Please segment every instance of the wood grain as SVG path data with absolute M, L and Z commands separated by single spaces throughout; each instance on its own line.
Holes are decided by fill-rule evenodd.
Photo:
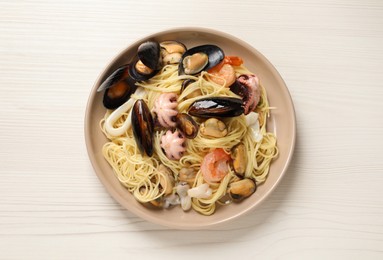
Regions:
M 229 259 L 239 257 L 246 259 L 351 259 L 383 259 L 383 158 L 381 153 L 383 124 L 383 72 L 383 4 L 380 0 L 272 1 L 182 1 L 57 1 L 0 1 L 0 142 L 0 259 L 128 259 L 141 258 L 196 259 Z M 120 207 L 108 194 L 95 175 L 87 157 L 83 131 L 85 108 L 89 92 L 99 73 L 114 56 L 128 44 L 153 32 L 179 26 L 202 26 L 224 31 L 245 40 L 259 50 L 273 63 L 287 83 L 295 104 L 298 133 L 295 155 L 287 174 L 281 184 L 260 208 L 226 225 L 203 231 L 177 231 L 146 222 Z

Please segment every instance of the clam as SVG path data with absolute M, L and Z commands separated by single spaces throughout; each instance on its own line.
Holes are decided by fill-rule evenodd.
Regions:
M 229 189 L 228 188 L 229 195 L 232 199 L 234 202 L 238 202 L 248 197 L 255 192 L 256 188 L 256 186 L 255 182 L 250 179 L 246 179 L 248 178 L 231 183 Z
M 198 126 L 197 124 L 191 116 L 185 113 L 178 113 L 176 117 L 176 125 L 177 127 L 182 133 L 186 138 L 192 139 L 196 137 L 198 133 Z
M 183 53 L 187 52 L 186 51 L 186 46 L 183 44 L 179 42 L 175 41 L 164 41 L 160 43 L 161 51 L 162 63 L 163 65 L 168 64 L 174 64 L 179 63 L 182 57 Z
M 207 137 L 211 137 L 218 138 L 226 136 L 228 132 L 227 128 L 224 122 L 223 122 L 216 118 L 210 118 L 201 124 L 200 130 L 201 134 Z
M 210 97 L 197 100 L 191 104 L 188 110 L 189 114 L 196 117 L 208 118 L 213 117 L 233 117 L 241 115 L 244 111 L 243 104 L 242 100 L 238 98 L 228 97 Z
M 101 92 L 101 91 L 105 90 L 103 98 L 103 103 L 106 108 L 110 109 L 114 109 L 118 107 L 128 100 L 133 92 L 134 92 L 136 88 L 135 83 L 129 76 L 129 63 L 120 67 L 116 70 L 106 79 L 102 83 L 97 90 L 97 92 Z
M 133 133 L 138 147 L 142 154 L 146 153 L 148 156 L 152 156 L 153 152 L 153 139 L 154 125 L 153 118 L 147 105 L 142 99 L 138 99 L 135 103 L 132 109 L 132 115 L 131 120 Z
M 231 156 L 234 170 L 238 175 L 243 176 L 244 176 L 246 170 L 247 162 L 247 155 L 245 145 L 242 143 L 240 143 L 234 147 L 233 148 L 231 152 Z
M 200 71 L 207 70 L 215 66 L 221 62 L 224 58 L 224 53 L 222 49 L 215 45 L 201 45 L 195 47 L 188 50 L 183 54 L 179 64 L 179 75 L 187 74 L 188 75 L 198 74 Z

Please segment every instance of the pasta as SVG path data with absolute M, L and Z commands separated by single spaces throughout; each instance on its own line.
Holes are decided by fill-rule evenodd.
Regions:
M 234 117 L 221 118 L 227 129 L 227 136 L 216 138 L 203 135 L 200 130 L 194 139 L 185 139 L 186 150 L 179 160 L 169 159 L 161 145 L 161 138 L 167 130 L 160 127 L 156 128 L 153 139 L 153 156 L 150 157 L 141 152 L 137 145 L 130 123 L 125 126 L 130 119 L 132 111 L 130 108 L 118 117 L 114 116 L 113 122 L 106 123 L 112 114 L 113 110 L 107 110 L 104 117 L 100 122 L 100 128 L 109 140 L 103 147 L 102 154 L 111 166 L 117 178 L 133 195 L 137 200 L 143 203 L 151 203 L 157 206 L 163 206 L 168 197 L 176 200 L 171 203 L 180 204 L 176 185 L 182 182 L 180 172 L 189 169 L 194 170 L 194 176 L 189 184 L 189 189 L 197 188 L 206 183 L 211 191 L 211 195 L 207 197 L 191 197 L 191 206 L 194 210 L 204 215 L 212 215 L 218 206 L 228 204 L 224 199 L 230 185 L 244 178 L 252 180 L 258 185 L 266 180 L 271 162 L 278 154 L 276 135 L 267 131 L 267 119 L 270 115 L 270 109 L 265 88 L 260 83 L 261 91 L 260 100 L 255 108 L 257 132 L 255 136 L 248 123 L 245 114 Z M 197 75 L 178 75 L 178 64 L 170 64 L 162 67 L 155 76 L 148 80 L 136 83 L 139 94 L 133 94 L 130 99 L 131 104 L 138 99 L 143 99 L 152 112 L 155 101 L 164 93 L 177 93 L 177 113 L 187 113 L 189 107 L 202 96 L 206 98 L 213 97 L 225 97 L 242 98 L 227 87 L 216 83 L 212 78 L 219 77 L 207 71 L 203 71 Z M 243 175 L 239 176 L 233 167 L 231 159 L 227 162 L 228 172 L 219 182 L 207 182 L 201 169 L 205 156 L 216 149 L 220 149 L 230 156 L 234 147 L 243 143 L 247 160 Z M 170 177 L 163 171 L 159 170 L 159 165 L 164 165 L 170 172 L 173 185 L 170 194 L 167 193 L 164 180 Z M 244 74 L 253 74 L 243 65 L 233 66 L 236 76 Z M 181 90 L 182 82 L 189 79 L 194 81 L 186 88 Z M 115 136 L 109 128 L 118 129 L 124 127 L 124 131 Z M 199 126 L 207 119 L 200 118 L 194 118 Z M 201 94 L 197 96 L 191 95 L 197 90 Z

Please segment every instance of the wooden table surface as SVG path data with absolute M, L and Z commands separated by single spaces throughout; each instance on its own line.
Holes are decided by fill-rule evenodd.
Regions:
M 234 259 L 383 259 L 383 56 L 383 2 L 379 0 L 239 1 L 178 1 L 168 0 L 129 1 L 60 1 L 35 0 L 31 1 L 0 1 L 0 176 L 0 259 Z M 108 194 L 94 172 L 87 155 L 84 138 L 84 118 L 87 99 L 95 80 L 110 60 L 129 44 L 151 33 L 179 26 L 195 26 L 206 27 L 226 32 L 244 40 L 264 54 L 274 65 L 285 80 L 295 104 L 298 131 L 295 155 L 285 177 L 272 195 L 256 210 L 223 226 L 201 231 L 178 231 L 147 222 L 124 209 Z

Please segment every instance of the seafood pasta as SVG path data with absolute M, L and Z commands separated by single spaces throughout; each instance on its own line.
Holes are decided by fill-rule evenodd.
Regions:
M 174 41 L 157 42 L 149 41 L 139 45 L 136 57 L 129 63 L 117 69 L 102 83 L 98 90 L 104 92 L 103 104 L 107 109 L 105 116 L 100 122 L 100 127 L 109 140 L 103 147 L 103 154 L 119 180 L 133 195 L 137 200 L 145 205 L 163 208 L 169 208 L 180 205 L 185 212 L 192 209 L 204 215 L 212 215 L 219 205 L 238 203 L 256 191 L 256 187 L 266 180 L 271 162 L 278 154 L 275 135 L 267 131 L 267 119 L 270 113 L 266 90 L 257 76 L 246 68 L 242 59 L 235 56 L 225 56 L 223 50 L 214 45 L 202 45 L 188 49 L 181 43 Z

